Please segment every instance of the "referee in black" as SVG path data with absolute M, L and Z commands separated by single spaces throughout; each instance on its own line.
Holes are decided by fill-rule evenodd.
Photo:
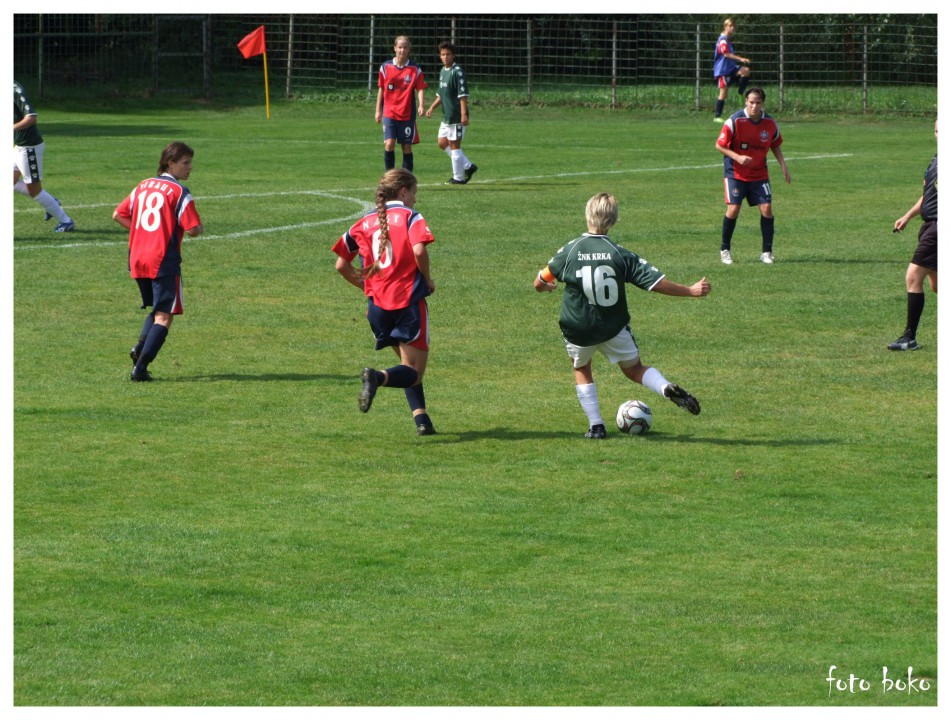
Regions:
M 937 226 L 938 204 L 937 186 L 938 178 L 938 159 L 936 154 L 925 172 L 923 194 L 919 200 L 900 218 L 894 224 L 894 232 L 901 232 L 913 217 L 920 215 L 923 221 L 918 237 L 918 244 L 906 273 L 907 305 L 907 318 L 905 330 L 899 338 L 888 346 L 888 350 L 899 351 L 917 350 L 916 333 L 925 303 L 924 286 L 924 278 L 928 278 L 932 291 L 937 292 L 938 231 Z M 937 120 L 934 131 L 936 141 L 938 136 Z

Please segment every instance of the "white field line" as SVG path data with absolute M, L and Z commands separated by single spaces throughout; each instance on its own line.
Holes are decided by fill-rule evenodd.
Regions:
M 199 240 L 227 240 L 277 232 L 297 230 L 342 223 L 357 219 L 373 209 L 373 204 L 361 198 L 353 197 L 344 193 L 360 193 L 365 196 L 376 190 L 368 187 L 329 191 L 311 190 L 279 191 L 260 193 L 241 193 L 196 197 L 196 201 L 203 207 L 207 203 L 245 198 L 287 197 L 294 196 L 315 196 L 352 202 L 359 206 L 357 210 L 349 216 L 291 225 L 273 226 L 217 235 L 204 235 L 194 238 L 185 237 L 184 241 L 193 242 Z M 723 166 L 721 162 L 709 164 L 645 168 L 607 169 L 535 175 L 512 176 L 507 178 L 474 180 L 471 184 L 480 185 L 574 177 L 620 175 L 715 169 Z M 14 250 L 63 249 L 122 246 L 127 245 L 127 239 L 120 241 L 99 241 L 56 244 L 14 244 Z M 852 153 L 825 154 L 797 157 L 786 157 L 786 163 L 852 157 Z M 69 205 L 70 209 L 114 208 L 116 203 L 95 203 L 97 204 Z M 440 187 L 443 183 L 421 184 L 421 187 Z M 17 208 L 14 213 L 30 211 L 35 208 Z

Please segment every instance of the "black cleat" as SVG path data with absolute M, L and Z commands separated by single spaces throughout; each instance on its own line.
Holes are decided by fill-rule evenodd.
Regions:
M 469 181 L 467 180 L 458 180 L 453 177 L 446 183 L 452 185 L 465 184 Z
M 670 383 L 664 390 L 664 396 L 674 402 L 677 406 L 687 410 L 694 415 L 700 414 L 700 405 L 696 398 L 676 384 Z
M 359 408 L 361 412 L 366 413 L 370 409 L 378 387 L 376 371 L 368 367 L 363 369 L 362 374 L 362 388 L 359 394 Z
M 478 168 L 475 164 L 471 164 L 470 167 L 464 170 L 465 180 L 467 183 L 471 179 L 473 175 L 477 172 Z
M 132 382 L 149 382 L 153 380 L 152 376 L 148 370 L 146 369 L 133 368 L 130 378 Z
M 604 424 L 599 424 L 591 427 L 588 432 L 585 433 L 584 437 L 587 439 L 606 439 L 606 430 Z
M 887 345 L 888 349 L 894 351 L 912 351 L 920 349 L 915 338 L 910 338 L 905 335 L 903 335 L 894 342 Z
M 129 350 L 129 356 L 133 362 L 133 366 L 137 364 L 140 356 L 140 350 L 138 344 Z
M 418 436 L 422 436 L 435 435 L 436 433 L 435 429 L 431 425 L 425 424 L 417 425 L 416 431 Z

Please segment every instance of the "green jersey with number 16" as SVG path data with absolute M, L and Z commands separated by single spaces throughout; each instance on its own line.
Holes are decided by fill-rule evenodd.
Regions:
M 585 233 L 560 249 L 548 263 L 549 270 L 565 286 L 559 323 L 565 338 L 577 346 L 593 346 L 612 338 L 631 322 L 624 289 L 627 282 L 645 290 L 651 290 L 665 275 L 636 254 L 613 242 L 608 236 Z

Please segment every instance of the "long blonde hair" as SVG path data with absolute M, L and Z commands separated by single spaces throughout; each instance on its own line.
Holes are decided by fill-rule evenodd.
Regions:
M 371 277 L 379 271 L 380 264 L 384 254 L 390 245 L 386 203 L 397 198 L 403 188 L 413 188 L 417 186 L 417 180 L 412 173 L 404 168 L 396 168 L 386 172 L 378 184 L 375 201 L 380 232 L 379 237 L 379 251 L 374 262 L 370 266 L 363 268 L 362 273 L 364 277 Z

